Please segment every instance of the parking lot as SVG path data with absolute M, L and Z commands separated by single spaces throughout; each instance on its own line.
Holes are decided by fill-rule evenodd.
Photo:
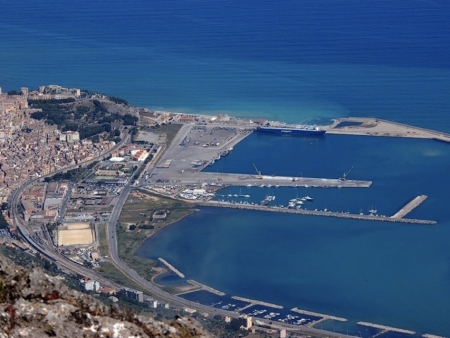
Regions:
M 196 175 L 199 171 L 212 162 L 227 154 L 239 142 L 252 132 L 252 129 L 236 126 L 206 125 L 184 125 L 170 146 L 157 164 L 156 168 L 152 171 L 148 182 L 152 183 L 170 180 L 181 175 L 187 177 Z

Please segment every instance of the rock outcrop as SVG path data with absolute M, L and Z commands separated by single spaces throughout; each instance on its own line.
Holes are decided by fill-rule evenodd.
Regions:
M 69 338 L 80 337 L 195 337 L 210 337 L 197 322 L 189 318 L 179 318 L 167 323 L 158 321 L 122 311 L 116 306 L 109 307 L 88 295 L 71 289 L 55 278 L 48 275 L 41 269 L 37 268 L 27 270 L 15 265 L 8 259 L 0 255 L 0 337 L 65 337 Z

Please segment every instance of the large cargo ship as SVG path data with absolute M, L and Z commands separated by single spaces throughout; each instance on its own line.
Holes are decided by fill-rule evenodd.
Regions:
M 263 126 L 257 127 L 256 131 L 259 132 L 271 133 L 283 135 L 306 136 L 313 136 L 324 135 L 326 131 L 325 129 L 321 129 L 315 126 L 308 125 L 294 126 L 283 126 L 285 125 L 277 126 L 272 126 Z

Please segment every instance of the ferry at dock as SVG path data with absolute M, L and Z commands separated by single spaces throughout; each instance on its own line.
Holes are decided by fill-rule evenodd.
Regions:
M 291 126 L 285 125 L 279 125 L 273 126 L 268 124 L 266 125 L 257 127 L 256 131 L 258 132 L 278 134 L 281 135 L 306 136 L 318 136 L 326 134 L 326 130 L 312 125 L 295 125 Z

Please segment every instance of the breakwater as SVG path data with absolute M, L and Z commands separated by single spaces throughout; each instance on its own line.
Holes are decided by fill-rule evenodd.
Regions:
M 382 325 L 367 322 L 363 322 L 361 321 L 356 323 L 359 325 L 371 327 L 385 331 L 391 331 L 400 333 L 409 334 L 411 335 L 415 334 L 415 331 L 407 330 L 393 327 Z
M 348 321 L 347 320 L 346 318 L 338 317 L 335 316 L 318 313 L 305 310 L 299 309 L 296 307 L 295 307 L 290 310 L 293 312 L 318 317 L 322 317 L 323 320 L 334 320 L 344 322 Z M 314 324 L 317 324 L 317 322 L 314 322 Z
M 173 272 L 179 276 L 181 278 L 185 278 L 185 275 L 182 273 L 172 265 L 162 258 L 158 258 L 159 261 L 161 262 L 168 268 Z
M 204 290 L 209 292 L 220 296 L 224 296 L 226 295 L 225 293 L 208 286 L 195 281 L 190 279 L 191 280 L 187 280 L 187 282 L 195 286 L 199 287 Z
M 278 309 L 282 309 L 284 307 L 282 306 L 266 302 L 255 300 L 250 299 L 242 297 L 237 296 L 233 296 L 230 298 L 237 300 L 249 303 L 252 305 L 260 305 L 274 308 Z
M 411 219 L 403 218 L 383 217 L 385 216 L 367 215 L 354 214 L 339 212 L 300 209 L 291 209 L 283 207 L 271 206 L 263 206 L 254 204 L 234 203 L 218 201 L 207 201 L 205 202 L 197 202 L 196 205 L 201 206 L 207 206 L 250 210 L 285 213 L 318 216 L 332 217 L 354 219 L 372 221 L 376 221 L 400 223 L 406 223 L 424 225 L 431 225 L 436 224 L 436 221 L 432 220 Z
M 402 218 L 409 213 L 427 199 L 428 196 L 424 195 L 419 195 L 412 200 L 403 207 L 395 214 L 390 218 L 395 218 L 397 219 Z

